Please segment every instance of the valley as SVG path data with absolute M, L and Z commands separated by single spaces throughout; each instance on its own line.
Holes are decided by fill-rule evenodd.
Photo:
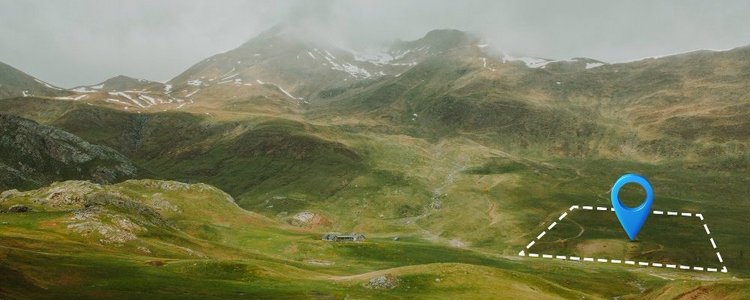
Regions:
M 512 57 L 485 45 L 481 39 L 457 30 L 436 30 L 415 41 L 398 42 L 374 57 L 325 45 L 313 45 L 284 36 L 276 27 L 233 50 L 207 58 L 165 83 L 119 76 L 94 85 L 66 90 L 2 81 L 0 103 L 1 133 L 0 180 L 0 260 L 0 295 L 10 298 L 393 298 L 637 298 L 670 299 L 702 294 L 715 298 L 748 298 L 750 258 L 745 256 L 750 166 L 750 47 L 718 52 L 702 51 L 612 65 L 586 58 L 563 60 Z M 713 237 L 720 242 L 728 273 L 711 273 L 518 257 L 518 252 L 570 205 L 609 206 L 609 188 L 620 175 L 635 171 L 648 177 L 656 189 L 655 210 L 701 212 L 710 222 Z M 560 254 L 595 253 L 605 246 L 628 248 L 615 218 L 602 216 L 561 222 L 558 236 L 548 236 Z M 679 225 L 656 222 L 637 252 L 625 253 L 689 263 L 700 262 L 712 248 L 683 250 L 682 239 L 696 233 L 704 243 L 700 224 L 678 234 L 668 233 Z M 59 165 L 59 149 L 86 149 L 107 155 L 73 164 Z M 327 242 L 319 239 L 325 232 L 359 232 L 368 238 L 363 242 Z M 4 121 L 25 126 L 46 148 L 21 144 L 21 130 Z M 50 149 L 48 157 L 18 150 Z M 14 162 L 33 168 L 21 174 Z M 87 170 L 107 170 L 105 177 Z

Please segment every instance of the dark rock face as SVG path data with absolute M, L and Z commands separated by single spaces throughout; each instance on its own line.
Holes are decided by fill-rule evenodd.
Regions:
M 39 124 L 33 121 L 15 116 L 0 114 L 0 190 L 11 188 L 25 189 L 38 187 L 53 181 L 76 179 L 82 179 L 91 180 L 98 183 L 110 183 L 135 177 L 138 169 L 126 157 L 114 150 L 107 147 L 91 144 L 72 134 L 56 128 Z
M 14 205 L 9 208 L 9 212 L 18 213 L 22 213 L 27 212 L 30 210 L 27 206 L 19 204 L 15 205 Z

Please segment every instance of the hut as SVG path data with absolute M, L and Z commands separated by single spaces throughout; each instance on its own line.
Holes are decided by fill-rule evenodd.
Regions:
M 322 240 L 329 241 L 361 241 L 365 240 L 365 236 L 361 234 L 355 233 L 344 234 L 338 233 L 334 233 L 330 232 L 332 233 L 327 233 L 323 235 Z

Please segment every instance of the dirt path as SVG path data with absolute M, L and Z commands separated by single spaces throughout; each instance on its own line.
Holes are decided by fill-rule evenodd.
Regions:
M 580 229 L 580 232 L 574 237 L 567 238 L 563 239 L 563 241 L 567 241 L 573 239 L 581 237 L 584 232 L 585 232 L 585 228 L 579 223 L 571 219 L 567 219 L 577 225 Z
M 656 252 L 663 251 L 665 247 L 663 245 L 659 244 L 659 248 L 658 249 L 654 249 L 642 252 L 641 251 L 641 255 L 648 254 Z
M 398 273 L 402 270 L 414 266 L 423 266 L 421 265 L 406 265 L 408 266 L 403 266 L 372 271 L 364 273 L 349 275 L 339 276 L 341 275 L 324 275 L 323 277 L 326 279 L 337 281 L 353 280 L 357 279 L 364 280 L 380 275 L 388 273 Z
M 558 239 L 553 241 L 543 242 L 546 243 L 558 243 L 567 242 L 567 241 L 581 237 L 585 231 L 585 228 L 577 222 L 571 219 L 567 219 L 572 222 L 578 226 L 580 230 L 578 234 L 576 236 L 565 238 Z

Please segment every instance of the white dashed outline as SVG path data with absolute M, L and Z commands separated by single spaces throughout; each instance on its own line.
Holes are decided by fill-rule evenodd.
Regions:
M 547 231 L 551 230 L 556 226 L 558 221 L 562 221 L 569 213 L 577 209 L 596 211 L 614 211 L 615 208 L 598 206 L 584 206 L 574 205 L 565 211 L 543 231 L 522 250 L 517 254 L 520 256 L 526 256 L 536 258 L 551 258 L 563 260 L 606 263 L 619 264 L 624 263 L 624 264 L 641 266 L 664 267 L 673 269 L 728 273 L 728 270 L 724 264 L 724 261 L 718 249 L 716 242 L 712 236 L 707 224 L 703 222 L 703 227 L 709 239 L 711 246 L 716 252 L 717 259 L 722 265 L 721 269 L 715 268 L 658 263 L 652 262 L 611 259 L 584 257 L 553 255 L 548 254 L 526 253 L 536 242 L 546 235 Z M 689 217 L 696 217 L 703 221 L 705 219 L 701 213 L 679 212 L 654 210 L 652 213 L 656 215 L 678 216 Z

